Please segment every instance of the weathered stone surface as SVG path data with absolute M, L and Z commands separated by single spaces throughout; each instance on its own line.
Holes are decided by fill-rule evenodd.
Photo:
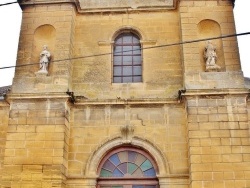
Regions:
M 55 0 L 28 0 L 19 1 L 23 10 L 23 18 L 17 60 L 17 65 L 23 65 L 16 69 L 12 90 L 0 102 L 0 187 L 31 187 L 94 188 L 98 187 L 101 163 L 114 149 L 131 147 L 152 156 L 160 188 L 208 188 L 249 187 L 250 171 L 250 150 L 249 131 L 250 109 L 249 90 L 245 88 L 244 78 L 241 72 L 236 38 L 217 39 L 212 41 L 216 48 L 217 59 L 216 64 L 221 67 L 220 72 L 206 72 L 204 53 L 205 41 L 180 45 L 170 45 L 187 41 L 235 33 L 232 5 L 230 0 L 181 0 L 177 3 L 173 0 L 150 0 L 143 1 L 117 0 L 101 1 L 97 0 L 79 1 Z M 142 83 L 113 83 L 113 47 L 115 39 L 121 32 L 138 34 L 142 47 Z M 40 76 L 34 74 L 39 66 L 40 47 L 47 42 L 52 56 L 48 70 L 49 74 Z M 22 66 L 28 63 L 36 63 L 31 66 Z
M 139 8 L 149 8 L 156 7 L 173 8 L 175 4 L 174 0 L 164 0 L 166 1 L 158 0 L 136 0 L 138 1 L 124 0 L 120 1 L 114 0 L 105 1 L 93 0 L 79 0 L 81 8 L 82 9 L 94 9 L 98 8 L 105 9 L 110 9 L 110 7 L 115 8 L 130 8 L 134 9 Z

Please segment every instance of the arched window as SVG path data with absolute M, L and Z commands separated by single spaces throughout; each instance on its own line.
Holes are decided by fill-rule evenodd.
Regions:
M 156 176 L 157 171 L 156 166 L 153 159 L 144 151 L 134 148 L 120 148 L 115 150 L 110 153 L 104 158 L 100 164 L 98 174 L 99 172 L 98 184 L 97 188 L 159 188 L 158 180 Z
M 114 42 L 113 59 L 113 82 L 116 83 L 125 83 L 138 82 L 142 82 L 142 66 L 141 47 L 140 40 L 138 36 L 131 32 L 124 32 L 117 36 Z

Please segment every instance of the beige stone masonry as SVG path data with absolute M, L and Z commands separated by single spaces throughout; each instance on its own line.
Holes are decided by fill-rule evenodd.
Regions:
M 27 187 L 43 187 L 46 185 L 61 187 L 65 178 L 67 166 L 68 141 L 69 133 L 67 120 L 65 119 L 66 115 L 65 116 L 66 111 L 65 104 L 68 98 L 66 94 L 57 97 L 55 96 L 51 99 L 46 99 L 39 96 L 31 96 L 17 99 L 15 95 L 9 95 L 8 98 L 11 109 L 9 115 L 9 123 L 7 131 L 4 158 L 4 170 L 2 182 L 4 186 L 14 187 L 18 186 Z
M 101 163 L 109 153 L 119 148 L 130 147 L 141 150 L 151 156 L 155 163 L 156 175 L 160 188 L 250 188 L 250 149 L 249 130 L 250 108 L 248 83 L 244 80 L 240 65 L 237 42 L 235 37 L 212 40 L 213 51 L 218 57 L 213 62 L 222 68 L 210 70 L 206 68 L 204 53 L 207 41 L 177 45 L 170 45 L 188 41 L 221 36 L 235 33 L 235 29 L 232 4 L 230 0 L 176 0 L 98 1 L 35 0 L 31 1 L 21 0 L 19 3 L 23 11 L 23 15 L 17 59 L 17 66 L 11 91 L 0 103 L 0 186 L 4 188 L 99 188 Z M 125 31 L 136 33 L 140 39 L 142 51 L 142 83 L 113 83 L 113 47 L 116 37 Z M 35 74 L 39 69 L 39 58 L 43 45 L 47 45 L 52 58 L 48 67 L 48 75 Z
M 249 141 L 249 120 L 247 110 L 246 95 L 225 95 L 209 96 L 209 92 L 207 95 L 194 96 L 192 97 L 187 95 L 188 122 L 187 123 L 188 127 L 189 149 L 191 181 L 190 185 L 192 188 L 209 186 L 207 187 L 228 187 L 229 185 L 232 187 L 248 187 L 248 176 L 246 175 L 249 170 L 249 162 L 247 159 L 248 153 L 250 152 Z
M 4 157 L 6 150 L 5 152 L 6 139 L 8 124 L 9 108 L 9 104 L 3 100 L 0 100 L 0 186 L 2 186 L 3 177 L 2 176 L 4 173 Z M 13 151 L 8 151 L 11 152 Z
M 12 91 L 14 93 L 28 93 L 51 92 L 66 92 L 70 87 L 71 63 L 68 59 L 72 57 L 72 42 L 74 38 L 75 7 L 71 4 L 55 5 L 57 4 L 48 6 L 46 5 L 31 6 L 33 5 L 23 6 L 23 20 L 21 28 L 19 43 L 20 43 L 17 58 L 17 65 L 33 64 L 28 66 L 24 66 L 17 68 L 13 82 Z M 35 74 L 39 69 L 39 55 L 43 45 L 48 45 L 48 48 L 51 53 L 51 62 L 49 63 L 48 76 L 36 76 Z M 51 34 L 51 29 L 54 29 L 54 34 Z M 41 32 L 41 36 L 38 34 Z

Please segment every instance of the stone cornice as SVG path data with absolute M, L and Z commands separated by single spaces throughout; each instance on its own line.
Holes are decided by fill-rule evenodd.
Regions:
M 6 97 L 6 101 L 9 102 L 15 100 L 31 100 L 35 99 L 37 100 L 42 99 L 40 100 L 55 99 L 60 99 L 67 100 L 71 97 L 65 93 L 22 93 L 20 94 L 8 94 Z
M 50 1 L 46 0 L 18 0 L 18 3 L 21 5 L 29 5 L 44 4 L 50 4 L 65 3 L 76 3 L 79 1 L 75 0 L 48 0 Z
M 173 104 L 179 104 L 180 102 L 180 100 L 176 99 L 163 99 L 165 98 L 159 99 L 121 99 L 98 99 L 94 100 L 84 99 L 80 99 L 80 97 L 76 97 L 75 103 L 74 104 L 78 106 L 85 105 L 156 105 Z
M 181 95 L 182 96 L 186 97 L 191 96 L 210 96 L 227 95 L 250 95 L 250 91 L 247 89 L 242 88 L 244 89 L 215 89 L 211 90 L 207 89 L 197 90 L 187 90 L 182 92 Z
M 35 5 L 43 5 L 56 4 L 69 3 L 73 3 L 76 7 L 79 13 L 85 13 L 106 12 L 114 12 L 143 11 L 154 11 L 174 9 L 176 8 L 177 0 L 167 0 L 163 2 L 159 0 L 148 0 L 148 2 L 143 2 L 146 0 L 141 0 L 142 2 L 138 1 L 136 2 L 132 2 L 128 0 L 121 1 L 119 4 L 111 1 L 110 2 L 109 4 L 105 3 L 100 2 L 102 1 L 88 0 L 37 0 L 18 0 L 18 2 L 21 7 Z

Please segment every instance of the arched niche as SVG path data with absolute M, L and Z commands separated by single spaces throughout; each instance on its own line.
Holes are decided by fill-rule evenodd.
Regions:
M 48 46 L 48 50 L 50 51 L 52 55 L 52 60 L 53 58 L 53 54 L 55 50 L 56 33 L 56 29 L 51 25 L 47 24 L 40 26 L 35 30 L 34 35 L 33 45 L 32 58 L 32 62 L 39 63 L 40 55 L 41 51 L 43 50 L 43 46 L 46 45 Z M 34 71 L 32 72 L 36 72 L 39 69 L 39 65 L 35 66 L 34 67 Z M 52 69 L 53 65 L 54 64 L 50 64 L 49 67 L 49 72 L 50 74 Z
M 203 39 L 208 38 L 217 37 L 221 36 L 221 30 L 220 26 L 216 21 L 208 19 L 206 19 L 199 22 L 198 27 L 198 35 L 199 39 Z M 222 71 L 225 71 L 225 64 L 223 46 L 222 39 L 216 39 L 214 40 L 210 40 L 212 43 L 216 48 L 217 60 L 216 64 L 220 66 Z M 202 70 L 205 71 L 205 67 L 204 50 L 206 46 L 208 41 L 199 42 L 199 44 L 200 59 Z

